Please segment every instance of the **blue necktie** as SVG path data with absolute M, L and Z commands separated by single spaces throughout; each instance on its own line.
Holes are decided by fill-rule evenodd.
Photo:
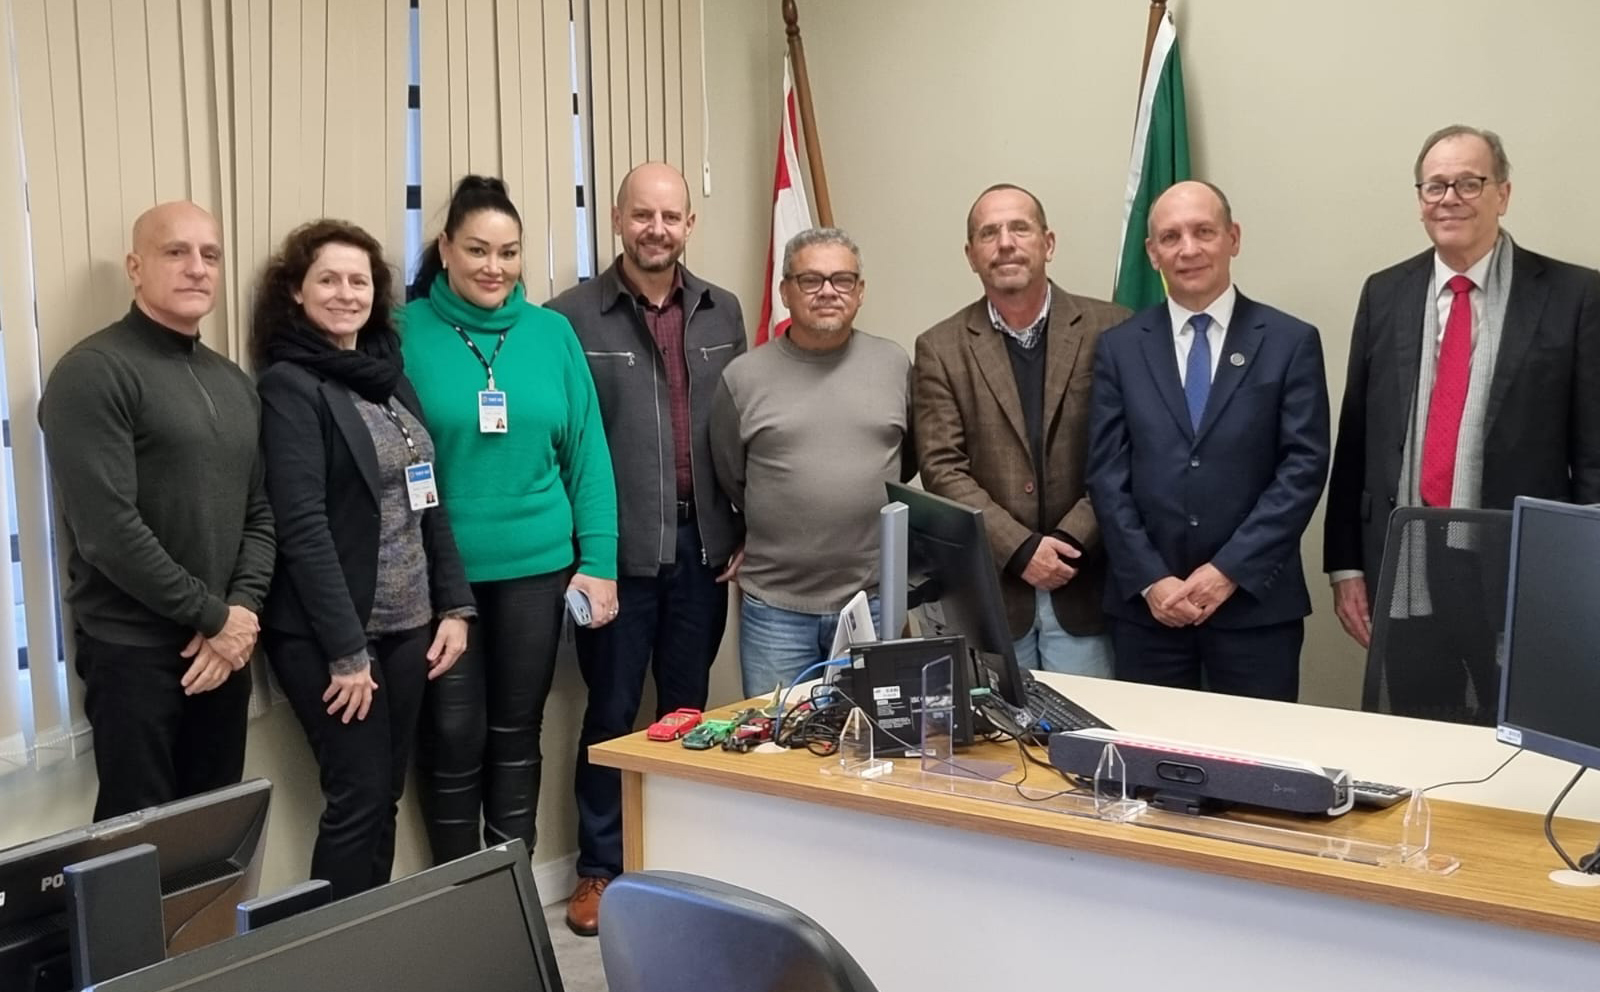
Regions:
M 1211 385 L 1211 349 L 1206 333 L 1212 320 L 1206 313 L 1199 313 L 1191 317 L 1189 323 L 1193 331 L 1193 339 L 1188 354 L 1185 381 L 1185 393 L 1192 427 L 1197 430 L 1203 417 Z

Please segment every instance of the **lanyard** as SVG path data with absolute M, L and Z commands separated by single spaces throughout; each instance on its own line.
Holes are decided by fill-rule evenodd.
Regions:
M 408 449 L 409 457 L 409 463 L 414 465 L 421 463 L 412 434 L 394 409 L 390 401 L 378 407 L 385 416 L 400 432 Z
M 500 333 L 497 344 L 492 355 L 486 359 L 477 345 L 463 328 L 458 325 L 453 325 L 455 330 L 464 342 L 473 353 L 485 370 L 487 378 L 487 388 L 492 391 L 496 389 L 493 369 L 493 365 L 499 354 L 507 338 L 508 330 L 504 330 Z

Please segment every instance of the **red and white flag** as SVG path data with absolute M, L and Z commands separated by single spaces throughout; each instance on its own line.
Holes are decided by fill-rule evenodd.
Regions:
M 779 133 L 774 188 L 773 219 L 767 264 L 768 280 L 764 293 L 760 319 L 756 334 L 756 344 L 761 344 L 784 333 L 790 322 L 790 316 L 781 299 L 779 289 L 783 248 L 793 236 L 814 226 L 799 164 L 796 100 L 789 60 L 786 55 L 784 64 L 783 111 Z

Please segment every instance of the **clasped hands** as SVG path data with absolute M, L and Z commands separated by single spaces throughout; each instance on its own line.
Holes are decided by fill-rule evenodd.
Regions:
M 1237 585 L 1213 565 L 1208 563 L 1199 567 L 1186 579 L 1168 576 L 1158 580 L 1146 591 L 1145 598 L 1153 616 L 1162 624 L 1173 628 L 1205 623 L 1237 589 Z
M 223 684 L 232 673 L 243 668 L 251 657 L 260 629 L 256 614 L 244 606 L 230 604 L 227 619 L 221 631 L 209 639 L 197 631 L 179 654 L 193 661 L 181 680 L 185 695 L 194 695 L 212 690 Z

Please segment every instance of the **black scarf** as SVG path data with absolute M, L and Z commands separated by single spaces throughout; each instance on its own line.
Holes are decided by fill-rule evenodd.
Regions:
M 323 377 L 343 384 L 370 402 L 384 405 L 392 396 L 402 371 L 401 357 L 393 334 L 367 328 L 360 332 L 356 350 L 339 349 L 301 316 L 285 323 L 266 346 L 266 356 L 270 362 L 287 361 L 302 366 Z

